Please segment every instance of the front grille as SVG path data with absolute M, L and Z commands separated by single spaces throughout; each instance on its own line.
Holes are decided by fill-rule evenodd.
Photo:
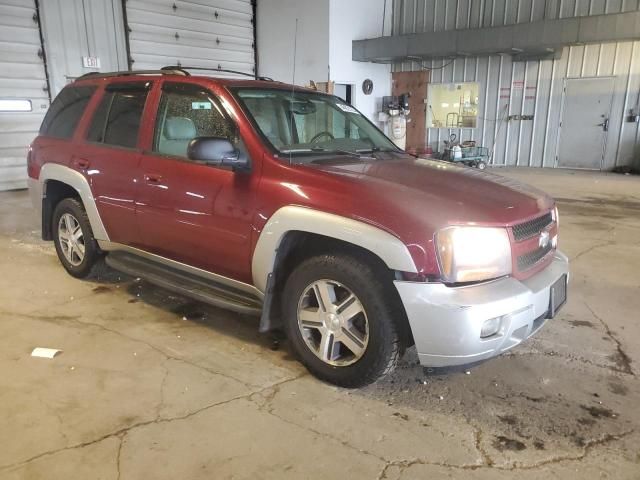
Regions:
M 517 262 L 519 271 L 524 271 L 532 267 L 545 257 L 553 248 L 550 241 L 546 246 L 522 255 L 518 257 Z
M 550 212 L 542 216 L 526 222 L 513 226 L 512 229 L 515 241 L 518 242 L 535 236 L 547 227 L 553 220 Z

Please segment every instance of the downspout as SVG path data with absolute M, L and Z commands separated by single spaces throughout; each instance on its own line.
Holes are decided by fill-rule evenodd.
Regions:
M 126 0 L 122 0 L 122 14 L 124 26 L 125 40 L 126 54 L 128 71 L 132 71 L 133 60 L 131 56 L 130 45 L 130 29 L 128 24 Z
M 254 59 L 254 68 L 255 78 L 257 81 L 259 77 L 258 60 L 258 55 L 257 32 L 257 0 L 251 0 L 252 9 L 252 13 L 253 35 Z
M 44 64 L 44 68 L 46 81 L 46 85 L 47 95 L 51 104 L 52 99 L 50 82 L 45 45 L 40 14 L 39 0 L 34 0 L 35 6 L 35 16 L 34 20 L 37 23 L 41 48 L 41 57 Z

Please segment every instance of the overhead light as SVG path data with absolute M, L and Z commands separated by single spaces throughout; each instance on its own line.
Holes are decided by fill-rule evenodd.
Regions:
M 32 111 L 32 105 L 30 100 L 18 99 L 0 99 L 0 112 L 28 112 Z
M 449 107 L 449 103 L 441 103 L 441 107 L 443 108 L 447 108 Z

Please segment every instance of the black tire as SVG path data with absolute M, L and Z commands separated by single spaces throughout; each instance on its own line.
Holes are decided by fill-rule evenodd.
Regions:
M 282 305 L 285 329 L 295 354 L 311 373 L 320 379 L 338 386 L 350 388 L 357 388 L 371 383 L 394 370 L 403 350 L 400 332 L 396 319 L 400 318 L 399 303 L 393 296 L 390 290 L 393 286 L 387 272 L 377 267 L 364 257 L 339 253 L 321 255 L 309 258 L 298 265 L 288 277 L 282 299 Z M 315 354 L 306 343 L 298 325 L 298 304 L 310 284 L 323 279 L 338 282 L 346 287 L 357 297 L 365 311 L 368 323 L 368 342 L 362 356 L 354 363 L 344 366 L 336 366 L 326 363 Z
M 482 170 L 486 169 L 486 163 L 483 161 L 478 161 L 476 164 L 476 168 Z
M 79 200 L 72 198 L 65 198 L 57 204 L 53 212 L 52 231 L 52 236 L 58 257 L 63 266 L 71 276 L 78 278 L 85 278 L 91 275 L 95 275 L 104 268 L 103 256 L 94 237 L 87 214 L 82 204 Z M 60 220 L 65 214 L 69 214 L 77 221 L 82 233 L 82 237 L 84 245 L 84 256 L 81 262 L 76 265 L 69 261 L 64 253 L 59 232 L 59 226 Z

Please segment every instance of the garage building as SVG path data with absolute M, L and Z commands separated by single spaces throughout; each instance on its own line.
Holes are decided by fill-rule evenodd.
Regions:
M 310 81 L 333 82 L 336 94 L 348 99 L 374 122 L 379 122 L 385 96 L 411 90 L 413 110 L 408 117 L 407 149 L 440 152 L 453 132 L 460 142 L 471 140 L 489 149 L 491 165 L 582 168 L 604 170 L 633 165 L 638 153 L 640 106 L 640 47 L 636 40 L 640 14 L 637 0 L 554 0 L 482 1 L 404 0 L 369 2 L 305 1 L 285 2 L 262 0 L 258 17 L 256 2 L 236 0 L 209 2 L 151 0 L 51 1 L 1 0 L 2 62 L 4 74 L 0 88 L 0 121 L 2 125 L 0 189 L 25 187 L 25 152 L 51 100 L 65 84 L 87 72 L 158 68 L 174 64 L 234 70 L 259 74 L 290 82 L 293 78 L 294 25 L 298 24 L 297 84 L 308 85 Z M 363 95 L 361 85 L 366 78 L 374 84 L 373 94 Z M 538 31 L 546 32 L 545 44 L 538 42 Z M 351 19 L 360 18 L 355 28 Z
M 640 463 L 640 0 L 0 0 L 0 479 L 211 480 L 387 479 L 534 480 L 548 479 L 639 480 Z

